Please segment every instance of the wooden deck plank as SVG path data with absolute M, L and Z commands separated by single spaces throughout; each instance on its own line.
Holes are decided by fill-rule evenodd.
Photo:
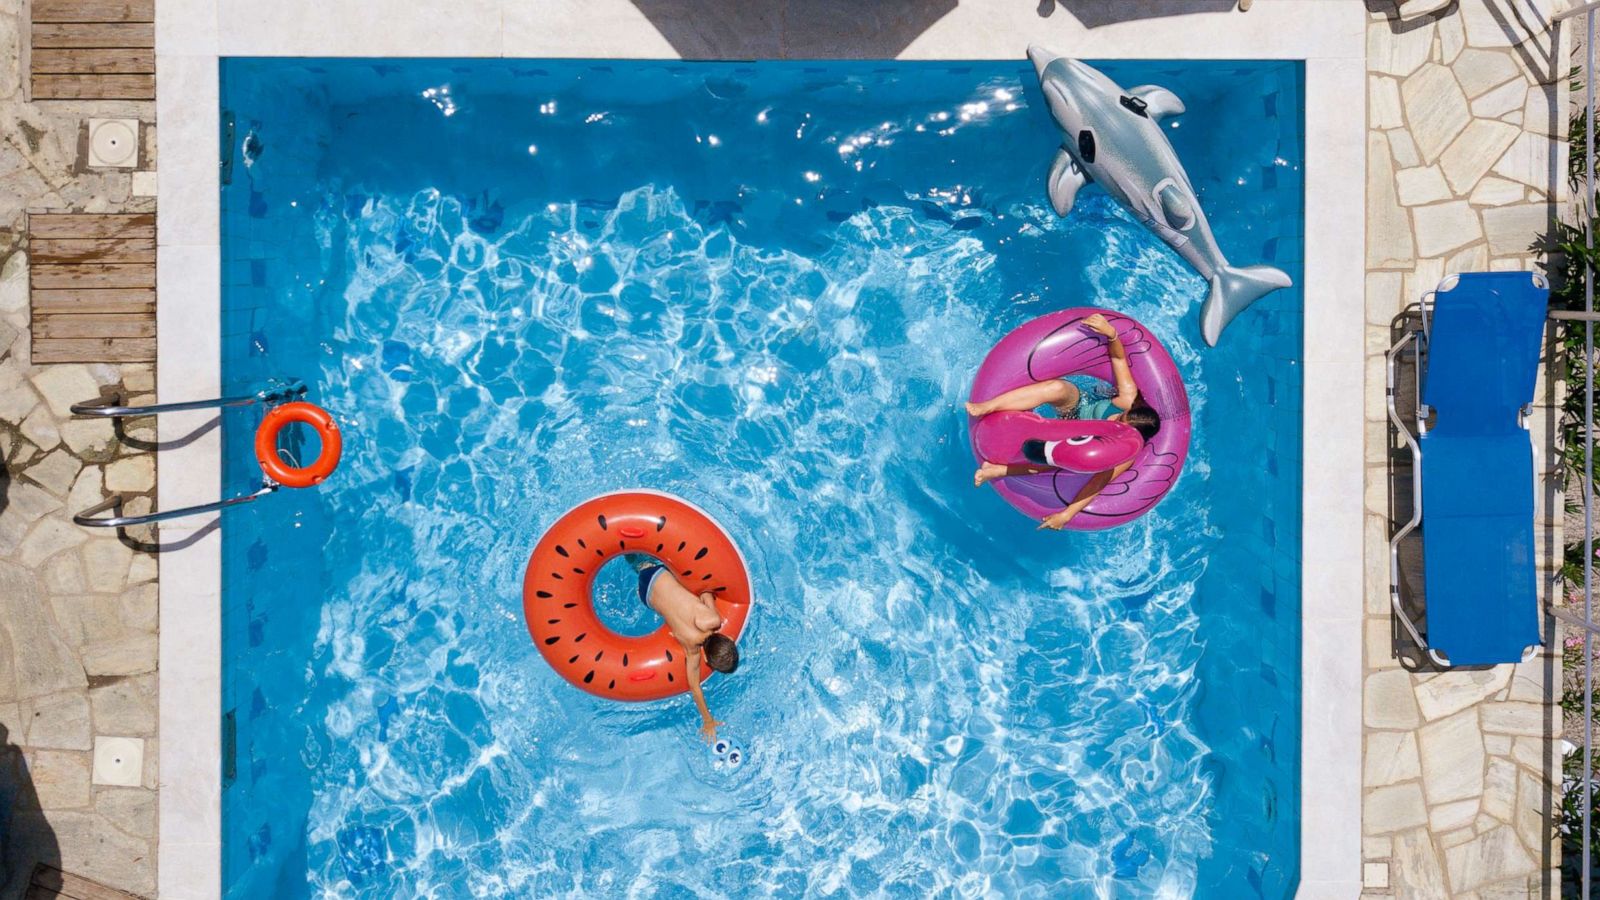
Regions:
M 35 100 L 102 99 L 153 100 L 155 95 L 154 74 L 116 75 L 71 74 L 67 75 L 35 74 L 32 78 L 33 96 Z
M 88 363 L 113 362 L 150 362 L 155 360 L 156 338 L 118 338 L 48 339 L 35 338 L 32 343 L 31 360 L 36 364 L 77 362 Z
M 152 289 L 66 289 L 62 290 L 35 290 L 30 293 L 33 316 L 56 314 L 137 313 L 153 316 L 155 309 L 155 294 Z
M 153 74 L 155 70 L 154 49 L 146 50 L 121 48 L 117 49 L 97 49 L 83 48 L 61 49 L 36 49 L 32 52 L 31 71 L 35 74 Z
M 156 322 L 149 314 L 105 314 L 35 315 L 31 323 L 32 334 L 36 339 L 105 338 L 155 338 Z
M 73 264 L 43 264 L 30 267 L 31 288 L 37 290 L 85 288 L 155 288 L 155 266 L 150 264 L 77 263 Z
M 94 262 L 119 263 L 155 263 L 155 241 L 151 238 L 99 238 L 95 239 L 32 239 L 29 243 L 29 255 L 34 264 Z
M 156 219 L 154 213 L 128 214 L 37 213 L 28 215 L 27 230 L 33 239 L 80 239 L 117 237 L 154 239 L 156 234 Z
M 152 49 L 154 45 L 153 23 L 131 22 L 108 23 L 35 23 L 31 30 L 31 42 L 35 53 L 43 49 L 89 48 L 129 48 Z
M 33 0 L 31 18 L 33 23 L 97 23 L 120 22 L 153 22 L 154 0 Z

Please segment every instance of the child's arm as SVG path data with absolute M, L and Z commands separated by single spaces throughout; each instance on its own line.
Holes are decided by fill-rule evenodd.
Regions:
M 691 693 L 702 719 L 701 732 L 708 743 L 716 741 L 716 729 L 721 723 L 713 718 L 704 696 L 701 683 L 702 650 L 698 647 L 686 650 L 685 656 L 686 678 Z
M 1113 405 L 1124 411 L 1131 409 L 1137 400 L 1138 389 L 1131 374 L 1125 349 L 1115 329 L 1102 314 L 1094 314 L 1084 321 L 1086 325 L 1108 339 L 1108 354 L 1109 354 L 1115 382 L 1116 394 L 1112 401 Z

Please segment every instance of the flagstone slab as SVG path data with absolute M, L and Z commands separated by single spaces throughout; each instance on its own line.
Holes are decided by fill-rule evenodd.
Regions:
M 1521 70 L 1505 51 L 1472 48 L 1464 50 L 1450 69 L 1455 75 L 1469 99 L 1479 97 L 1491 89 L 1515 79 L 1521 81 Z
M 29 774 L 36 792 L 40 808 L 50 810 L 87 807 L 90 802 L 90 758 L 88 753 L 74 751 L 42 749 L 28 753 Z
M 1460 670 L 1443 672 L 1417 686 L 1415 694 L 1421 712 L 1429 721 L 1450 715 L 1472 706 L 1504 689 L 1512 675 L 1512 666 L 1498 666 L 1487 670 Z
M 71 690 L 35 698 L 23 705 L 25 732 L 21 742 L 27 747 L 88 751 L 91 745 L 90 709 L 88 699 L 80 690 Z
M 1418 732 L 1418 744 L 1423 774 L 1423 782 L 1429 804 L 1433 805 L 1480 797 L 1483 791 L 1486 759 L 1479 724 L 1479 710 L 1473 707 L 1425 726 Z
M 1514 829 L 1508 826 L 1500 826 L 1474 840 L 1446 851 L 1447 870 L 1451 889 L 1458 892 L 1470 891 L 1488 883 L 1528 874 L 1538 869 L 1536 860 L 1520 842 Z
M 1394 165 L 1402 167 L 1415 167 L 1421 165 L 1421 157 L 1409 132 L 1404 129 L 1394 129 L 1387 132 L 1385 137 L 1389 145 L 1392 156 L 1391 172 Z
M 1402 100 L 1412 136 L 1425 162 L 1433 163 L 1472 119 L 1466 96 L 1448 68 L 1430 63 L 1405 80 L 1401 87 Z
M 1432 46 L 1433 30 L 1431 26 L 1425 25 L 1398 31 L 1385 28 L 1369 27 L 1367 31 L 1367 66 L 1369 71 L 1398 76 L 1410 75 L 1427 60 Z
M 1482 238 L 1483 232 L 1477 213 L 1466 200 L 1456 200 L 1448 202 L 1412 208 L 1411 212 L 1413 224 L 1417 234 L 1416 252 L 1424 256 L 1441 256 Z
M 1379 787 L 1415 779 L 1421 777 L 1421 768 L 1415 732 L 1373 731 L 1367 737 L 1364 758 L 1364 784 L 1369 787 Z
M 1478 816 L 1480 808 L 1480 799 L 1474 798 L 1429 806 L 1429 830 L 1437 834 L 1472 825 Z
M 47 614 L 43 594 L 35 574 L 19 566 L 0 560 L 0 649 L 8 650 L 14 672 L 16 697 L 24 699 L 70 690 L 81 690 L 87 685 L 84 672 L 71 650 L 56 632 Z
M 1473 99 L 1470 104 L 1471 114 L 1480 119 L 1494 119 L 1525 107 L 1528 90 L 1526 82 L 1516 79 L 1493 89 Z
M 1519 129 L 1506 123 L 1480 119 L 1473 122 L 1457 137 L 1440 157 L 1439 162 L 1451 189 L 1458 194 L 1468 193 L 1502 156 L 1521 133 Z
M 1439 166 L 1427 166 L 1400 170 L 1396 174 L 1397 196 L 1403 206 L 1414 206 L 1432 203 L 1450 199 L 1453 195 Z
M 1558 161 L 1562 158 L 1550 136 L 1524 131 L 1512 144 L 1501 159 L 1491 168 L 1495 174 L 1528 186 L 1542 186 L 1558 175 Z
M 1429 820 L 1421 786 L 1413 781 L 1397 785 L 1379 788 L 1367 792 L 1363 804 L 1363 824 L 1368 834 L 1380 834 L 1414 828 L 1425 824 Z
M 1444 870 L 1440 860 L 1434 851 L 1431 836 L 1426 828 L 1404 831 L 1393 837 L 1394 853 L 1390 866 L 1391 881 L 1398 897 L 1423 898 L 1442 898 L 1448 896 Z
M 1377 132 L 1368 132 L 1367 231 L 1367 268 L 1374 269 L 1410 267 L 1414 263 L 1415 247 L 1410 221 L 1396 194 L 1394 171 L 1390 158 L 1388 142 Z
M 1480 179 L 1470 195 L 1470 202 L 1476 206 L 1499 206 L 1524 201 L 1526 194 L 1526 188 L 1517 182 L 1493 176 L 1487 176 Z
M 1487 732 L 1520 735 L 1541 736 L 1546 733 L 1550 714 L 1545 706 L 1537 703 L 1507 702 L 1484 705 L 1481 711 L 1482 727 Z
M 1482 214 L 1485 234 L 1488 240 L 1490 252 L 1497 254 L 1510 254 L 1530 252 L 1534 245 L 1550 232 L 1552 226 L 1553 210 L 1546 203 L 1523 203 L 1485 209 Z

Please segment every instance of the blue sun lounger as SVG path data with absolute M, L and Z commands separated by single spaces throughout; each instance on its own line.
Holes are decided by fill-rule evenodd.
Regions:
M 1422 306 L 1422 329 L 1406 333 L 1388 354 L 1388 412 L 1413 455 L 1413 516 L 1390 540 L 1391 602 L 1401 624 L 1433 662 L 1442 666 L 1481 666 L 1525 660 L 1542 643 L 1535 570 L 1533 447 L 1525 422 L 1534 395 L 1547 312 L 1548 287 L 1540 276 L 1524 272 L 1464 273 L 1447 278 Z M 1426 629 L 1419 630 L 1400 602 L 1399 542 L 1421 525 Z M 1396 409 L 1396 360 L 1410 343 L 1417 361 L 1418 396 L 1415 437 Z

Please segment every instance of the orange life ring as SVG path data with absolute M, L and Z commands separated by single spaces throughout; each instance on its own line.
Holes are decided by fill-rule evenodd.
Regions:
M 290 488 L 304 488 L 320 484 L 337 468 L 342 452 L 342 440 L 337 424 L 326 410 L 308 402 L 296 401 L 273 407 L 265 415 L 257 430 L 255 438 L 255 454 L 263 473 L 272 480 Z M 305 424 L 317 431 L 321 444 L 319 456 L 308 466 L 292 467 L 280 459 L 277 448 L 277 435 L 285 426 L 297 422 Z
M 726 623 L 720 632 L 737 641 L 753 603 L 745 560 L 724 530 L 706 513 L 682 498 L 657 492 L 629 491 L 598 496 L 568 511 L 544 534 L 532 553 L 524 577 L 524 614 L 534 645 L 557 673 L 577 687 L 608 700 L 649 701 L 686 692 L 682 647 L 665 625 L 646 636 L 622 636 L 603 625 L 593 606 L 593 580 L 605 562 L 623 553 L 641 553 L 658 559 L 690 590 L 712 592 Z M 701 679 L 710 678 L 712 669 L 702 665 Z

